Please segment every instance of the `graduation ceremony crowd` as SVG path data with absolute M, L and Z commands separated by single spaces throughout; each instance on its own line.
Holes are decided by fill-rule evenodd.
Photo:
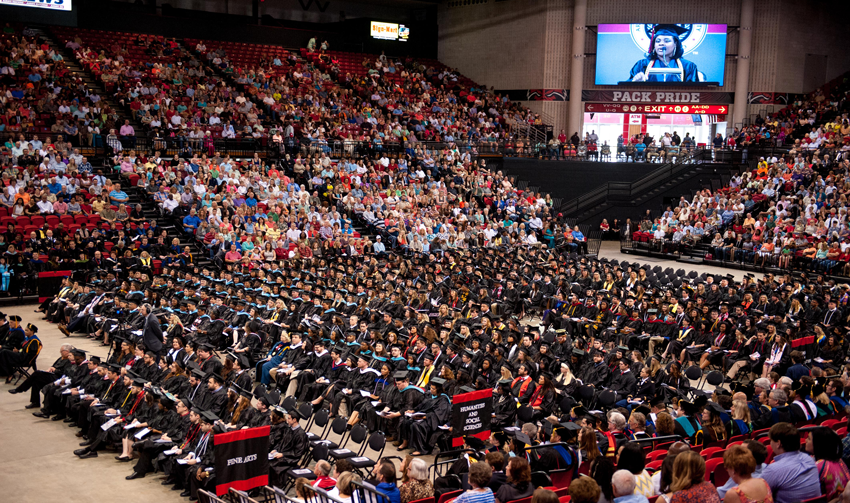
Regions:
M 340 96 L 322 95 L 322 103 L 348 103 L 352 109 L 316 111 L 300 97 L 280 121 L 308 140 L 278 164 L 208 151 L 170 159 L 155 150 L 111 157 L 91 208 L 108 224 L 105 230 L 5 235 L 6 254 L 24 263 L 40 261 L 39 249 L 75 272 L 37 311 L 69 338 L 58 355 L 43 355 L 37 371 L 8 388 L 9 393 L 28 393 L 35 421 L 63 421 L 82 442 L 74 454 L 84 461 L 114 450 L 116 462 L 128 464 L 128 481 L 161 472 L 162 482 L 189 499 L 216 485 L 214 434 L 270 424 L 270 483 L 304 497 L 306 483 L 327 489 L 343 503 L 351 501 L 353 484 L 366 480 L 397 503 L 454 493 L 461 503 L 554 502 L 564 495 L 581 502 L 799 501 L 843 498 L 849 478 L 850 443 L 846 442 L 848 285 L 790 274 L 743 279 L 717 274 L 673 281 L 639 265 L 587 256 L 587 238 L 553 211 L 549 195 L 523 191 L 504 173 L 489 170 L 473 150 L 448 141 L 437 150 L 406 142 L 403 155 L 389 155 L 373 139 L 402 126 L 426 136 L 502 131 L 500 100 L 486 91 L 470 92 L 446 73 L 429 72 L 397 93 L 382 65 L 361 84 L 339 83 Z M 405 457 L 400 471 L 389 458 L 369 465 L 353 453 L 304 465 L 321 443 L 303 427 L 320 412 L 345 421 L 348 431 L 381 432 Z M 433 481 L 424 456 L 451 451 L 452 397 L 472 390 L 494 390 L 490 439 L 464 438 L 465 452 Z M 0 375 L 10 377 L 40 354 L 39 327 L 12 314 L 0 328 Z M 342 127 L 343 116 L 348 123 L 376 125 L 371 147 L 336 158 L 312 143 L 328 130 Z M 15 194 L 36 195 L 39 163 L 22 170 L 31 177 Z M 97 355 L 75 348 L 73 340 L 86 337 L 103 345 Z M 700 380 L 703 371 L 721 376 L 710 394 Z M 144 205 L 129 211 L 120 205 L 138 195 Z M 246 85 L 260 90 L 264 81 L 245 74 Z M 54 163 L 43 161 L 45 174 L 58 174 Z M 649 452 L 665 442 L 663 459 Z M 155 219 L 145 218 L 144 207 L 156 210 Z M 728 478 L 720 482 L 718 458 Z

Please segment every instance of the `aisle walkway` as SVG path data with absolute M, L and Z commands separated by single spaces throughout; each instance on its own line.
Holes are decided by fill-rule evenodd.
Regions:
M 721 267 L 685 263 L 659 258 L 633 254 L 627 254 L 620 252 L 620 245 L 618 241 L 603 241 L 599 253 L 599 257 L 603 257 L 631 263 L 638 262 L 641 264 L 647 264 L 653 267 L 657 265 L 663 268 L 683 269 L 687 272 L 694 270 L 700 274 L 704 273 L 709 273 L 718 274 L 724 276 L 732 274 L 738 282 L 743 280 L 746 271 Z

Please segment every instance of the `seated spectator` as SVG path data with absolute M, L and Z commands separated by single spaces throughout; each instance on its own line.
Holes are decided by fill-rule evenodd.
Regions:
M 748 448 L 741 445 L 736 445 L 727 449 L 723 456 L 724 466 L 729 474 L 730 480 L 734 482 L 735 486 L 725 493 L 724 503 L 744 503 L 754 501 L 768 503 L 773 501 L 771 490 L 767 482 L 759 478 L 754 478 L 753 474 L 757 467 L 755 458 Z
M 670 488 L 673 493 L 670 503 L 719 503 L 720 499 L 713 484 L 705 480 L 705 460 L 697 453 L 693 451 L 688 451 L 680 454 L 676 457 L 673 467 L 673 481 Z
M 531 470 L 528 462 L 525 458 L 513 457 L 509 460 L 506 471 L 507 483 L 503 485 L 495 495 L 495 500 L 500 503 L 505 503 L 531 496 L 535 488 L 531 483 Z
M 589 475 L 595 480 L 599 487 L 601 492 L 599 499 L 599 503 L 613 503 L 614 498 L 612 482 L 612 478 L 613 474 L 616 470 L 611 458 L 601 456 L 594 459 L 590 465 Z
M 635 492 L 636 488 L 635 476 L 628 470 L 623 469 L 615 472 L 612 477 L 612 484 L 614 499 L 614 503 L 647 503 L 648 499 L 641 494 Z
M 645 469 L 645 455 L 640 445 L 636 443 L 628 442 L 620 447 L 617 459 L 617 468 L 619 471 L 628 470 L 633 476 L 633 492 L 643 496 L 648 499 L 656 494 L 651 476 Z
M 776 503 L 794 503 L 821 495 L 820 479 L 815 461 L 806 452 L 800 452 L 800 436 L 796 426 L 786 422 L 781 422 L 772 426 L 769 432 L 770 443 L 774 456 L 773 462 L 765 467 L 761 475 L 771 488 Z
M 455 499 L 455 503 L 494 503 L 494 494 L 488 486 L 492 473 L 491 467 L 487 463 L 477 462 L 471 464 L 469 468 L 468 478 L 468 482 L 472 489 L 466 491 L 460 495 Z M 413 461 L 421 461 L 425 464 L 420 458 Z M 402 503 L 409 503 L 403 500 Z
M 340 475 L 337 481 L 336 489 L 338 490 L 338 494 L 335 496 L 343 503 L 352 503 L 354 500 L 352 496 L 356 488 L 354 483 L 362 483 L 362 479 L 360 476 L 349 471 L 346 471 Z
M 601 491 L 599 486 L 593 478 L 589 477 L 580 477 L 571 481 L 569 488 L 570 503 L 598 503 L 600 500 Z
M 331 470 L 331 466 L 329 462 L 325 460 L 319 460 L 313 468 L 313 471 L 317 478 L 312 482 L 312 486 L 327 490 L 335 486 L 337 481 L 332 477 L 330 476 Z
M 391 503 L 401 503 L 401 498 L 399 489 L 396 483 L 396 469 L 394 464 L 388 460 L 380 460 L 374 471 L 375 479 L 378 483 L 376 486 L 377 490 L 387 495 Z
M 806 452 L 814 456 L 821 485 L 829 501 L 833 500 L 842 494 L 850 481 L 850 471 L 841 458 L 843 450 L 839 436 L 831 428 L 821 427 L 809 432 L 805 446 Z
M 434 487 L 429 475 L 427 463 L 422 458 L 412 458 L 406 468 L 407 481 L 403 483 L 399 490 L 400 491 L 401 503 L 405 503 L 434 496 Z
M 531 503 L 559 503 L 559 497 L 554 491 L 540 487 L 534 491 L 532 498 Z
M 750 439 L 743 444 L 752 455 L 755 463 L 755 467 L 750 476 L 752 479 L 761 479 L 761 474 L 765 466 L 765 461 L 768 455 L 766 447 L 758 441 Z M 723 486 L 718 487 L 718 494 L 721 498 L 725 498 L 729 490 L 736 486 L 737 482 L 730 477 Z M 727 472 L 731 473 L 730 468 L 726 466 Z

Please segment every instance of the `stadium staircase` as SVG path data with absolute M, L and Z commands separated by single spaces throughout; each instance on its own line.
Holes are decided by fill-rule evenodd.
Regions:
M 707 188 L 715 191 L 727 185 L 730 179 L 746 168 L 747 164 L 712 162 L 710 151 L 698 151 L 692 157 L 663 164 L 657 169 L 632 182 L 608 182 L 574 199 L 563 203 L 561 210 L 564 215 L 574 218 L 578 223 L 585 223 L 595 227 L 604 219 L 615 219 L 636 218 L 643 214 L 645 209 L 662 209 L 681 196 L 692 198 L 697 192 Z

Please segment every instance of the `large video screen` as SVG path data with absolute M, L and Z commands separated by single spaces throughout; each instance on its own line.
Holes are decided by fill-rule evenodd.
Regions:
M 0 0 L 0 6 L 5 5 L 12 6 L 29 7 L 56 10 L 67 11 L 72 11 L 72 0 Z
M 723 85 L 727 32 L 724 24 L 600 24 L 598 28 L 595 84 L 600 85 L 624 85 L 638 82 L 665 83 L 698 83 Z
M 408 27 L 402 24 L 380 22 L 376 21 L 371 21 L 370 28 L 370 34 L 372 38 L 383 40 L 392 40 L 405 42 L 408 40 L 410 32 Z

